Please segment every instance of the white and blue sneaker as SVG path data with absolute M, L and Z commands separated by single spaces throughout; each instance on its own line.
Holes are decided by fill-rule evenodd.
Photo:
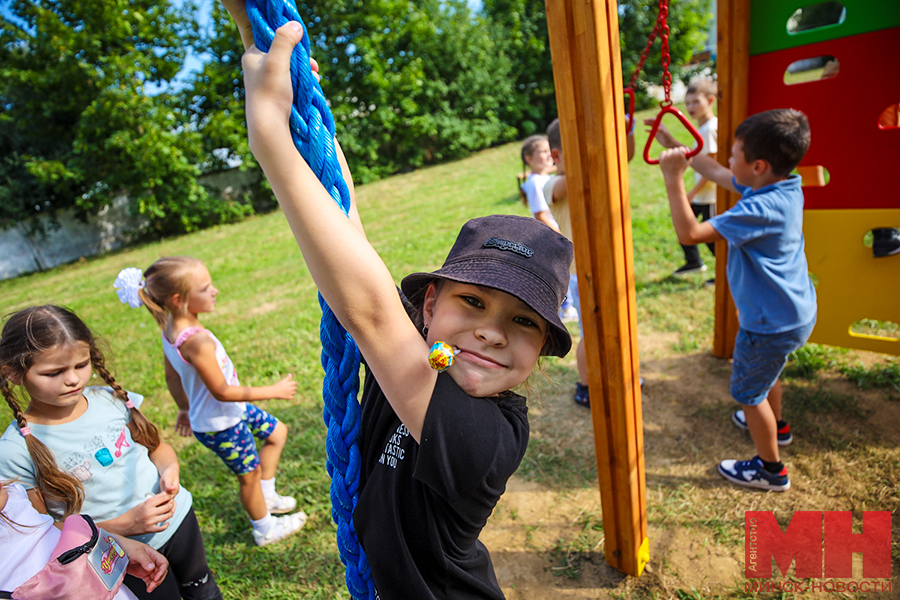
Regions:
M 718 471 L 725 479 L 737 485 L 752 488 L 782 492 L 791 489 L 786 467 L 778 475 L 766 471 L 761 460 L 757 455 L 751 459 L 746 461 L 728 460 L 721 461 L 718 466 Z
M 785 426 L 777 430 L 777 442 L 779 446 L 789 446 L 792 442 L 792 435 L 790 425 L 785 422 Z M 744 430 L 749 430 L 747 423 L 743 409 L 737 409 L 732 415 L 732 420 L 735 425 Z

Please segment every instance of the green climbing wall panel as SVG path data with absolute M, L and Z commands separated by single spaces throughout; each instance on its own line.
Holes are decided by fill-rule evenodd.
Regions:
M 842 23 L 792 34 L 787 31 L 788 20 L 798 8 L 802 8 L 822 3 L 822 0 L 752 0 L 751 7 L 750 55 L 754 55 L 774 51 L 900 26 L 900 0 L 843 0 L 842 4 L 846 9 L 846 16 Z

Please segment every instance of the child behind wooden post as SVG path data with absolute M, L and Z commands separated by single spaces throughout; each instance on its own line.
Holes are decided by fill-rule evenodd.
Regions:
M 713 108 L 717 93 L 716 83 L 709 78 L 699 78 L 691 82 L 687 89 L 685 98 L 686 108 L 689 114 L 697 123 L 697 131 L 703 142 L 702 154 L 715 158 L 718 150 L 717 137 L 718 120 L 714 113 Z M 693 212 L 696 217 L 705 221 L 716 215 L 716 186 L 695 169 L 694 175 L 695 185 L 687 194 Z M 707 267 L 702 259 L 697 245 L 689 244 L 681 244 L 686 262 L 672 273 L 676 278 L 706 271 Z M 670 148 L 681 145 L 662 124 L 657 132 L 657 139 L 665 140 L 664 146 Z M 711 254 L 715 257 L 715 244 L 710 242 L 707 246 Z M 652 125 L 656 119 L 645 119 L 644 124 Z M 713 284 L 715 279 L 709 279 L 706 284 Z

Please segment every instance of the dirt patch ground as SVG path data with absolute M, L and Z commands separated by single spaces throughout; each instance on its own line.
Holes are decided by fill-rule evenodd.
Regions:
M 674 353 L 675 334 L 657 334 L 640 338 L 642 376 L 646 379 L 642 397 L 651 561 L 640 579 L 626 576 L 607 565 L 603 553 L 602 513 L 597 485 L 590 414 L 570 401 L 570 381 L 559 381 L 536 394 L 539 400 L 531 403 L 532 443 L 528 453 L 538 455 L 513 478 L 482 536 L 493 557 L 498 578 L 509 600 L 572 598 L 666 598 L 753 597 L 744 591 L 743 518 L 746 510 L 773 510 L 783 525 L 796 510 L 853 510 L 858 517 L 865 510 L 892 511 L 892 592 L 858 596 L 900 599 L 900 400 L 883 390 L 861 390 L 834 370 L 820 374 L 815 380 L 785 380 L 785 410 L 796 440 L 781 454 L 791 473 L 792 489 L 782 494 L 749 491 L 729 485 L 715 471 L 715 463 L 725 458 L 749 458 L 754 452 L 749 436 L 732 425 L 729 417 L 735 406 L 728 393 L 730 362 L 714 358 L 707 350 L 689 356 Z M 861 353 L 852 357 L 870 364 L 885 358 Z M 863 579 L 856 554 L 854 576 Z M 807 592 L 795 597 L 824 596 Z

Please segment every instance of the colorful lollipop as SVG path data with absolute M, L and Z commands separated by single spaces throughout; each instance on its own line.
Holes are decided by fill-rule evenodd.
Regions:
M 454 349 L 448 344 L 439 340 L 431 348 L 429 354 L 429 362 L 431 367 L 439 372 L 446 370 L 453 364 L 454 357 L 459 351 Z

